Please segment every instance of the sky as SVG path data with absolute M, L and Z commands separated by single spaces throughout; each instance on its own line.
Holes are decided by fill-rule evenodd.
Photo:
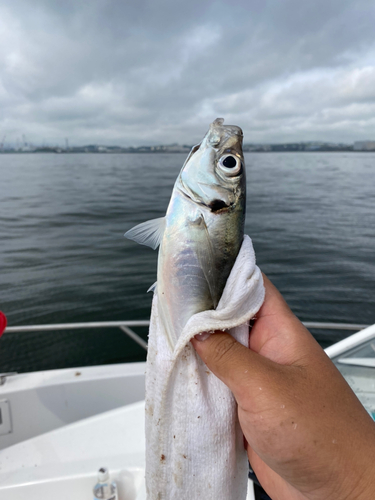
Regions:
M 0 0 L 0 141 L 15 142 L 25 136 L 27 143 L 64 145 L 67 137 L 70 145 L 96 144 L 130 146 L 177 143 L 190 145 L 199 142 L 211 122 L 217 117 L 223 117 L 226 123 L 241 126 L 247 143 L 291 142 L 302 141 L 349 142 L 375 139 L 375 0 L 242 0 L 238 1 L 168 0 Z

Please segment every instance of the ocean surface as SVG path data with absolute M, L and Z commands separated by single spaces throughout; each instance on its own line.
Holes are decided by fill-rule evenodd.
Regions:
M 123 233 L 137 223 L 164 215 L 175 179 L 185 159 L 182 154 L 62 154 L 38 154 L 4 155 L 0 159 L 0 309 L 7 315 L 9 326 L 87 321 L 149 319 L 152 295 L 145 292 L 156 279 L 157 252 L 124 239 Z M 246 160 L 248 185 L 246 231 L 252 238 L 259 266 L 278 287 L 297 316 L 304 321 L 344 322 L 368 324 L 375 323 L 375 153 L 247 153 Z M 0 340 L 0 371 L 23 371 L 145 360 L 145 352 L 118 329 L 32 333 L 5 333 Z M 345 337 L 349 332 L 315 330 L 313 334 L 324 347 Z M 139 329 L 139 333 L 146 339 L 147 329 Z

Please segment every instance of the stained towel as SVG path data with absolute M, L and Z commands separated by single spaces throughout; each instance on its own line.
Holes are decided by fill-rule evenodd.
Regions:
M 190 342 L 193 336 L 204 331 L 227 330 L 243 345 L 248 345 L 249 321 L 261 307 L 264 299 L 264 289 L 262 275 L 255 263 L 255 256 L 251 239 L 245 236 L 238 256 L 233 267 L 216 310 L 209 310 L 193 315 L 187 323 L 172 352 L 166 340 L 158 312 L 158 297 L 156 292 L 153 300 L 149 338 L 146 377 L 146 484 L 148 500 L 246 500 L 248 463 L 242 433 L 238 420 L 236 402 L 230 390 L 209 370 L 196 353 Z

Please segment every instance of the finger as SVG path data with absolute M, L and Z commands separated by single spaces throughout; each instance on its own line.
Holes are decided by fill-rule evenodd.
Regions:
M 209 369 L 229 387 L 235 396 L 238 402 L 248 394 L 249 388 L 249 384 L 253 385 L 257 385 L 260 378 L 266 373 L 268 377 L 274 372 L 275 364 L 271 361 L 253 352 L 246 347 L 236 341 L 229 333 L 221 332 L 216 332 L 203 341 L 192 339 L 192 343 L 197 353 L 205 363 Z
M 263 275 L 264 283 L 266 291 L 265 300 L 260 310 L 257 314 L 257 318 L 250 334 L 249 347 L 254 351 L 280 364 L 291 364 L 305 357 L 308 353 L 321 351 L 321 349 L 310 333 L 293 313 L 280 293 L 277 289 L 267 277 Z
M 262 306 L 256 316 L 259 318 L 265 316 L 275 315 L 280 314 L 293 314 L 285 300 L 281 294 L 275 286 L 266 275 L 262 273 L 265 290 L 265 300 Z

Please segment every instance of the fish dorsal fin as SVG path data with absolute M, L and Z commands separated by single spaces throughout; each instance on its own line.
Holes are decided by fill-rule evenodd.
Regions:
M 147 293 L 151 292 L 151 291 L 155 293 L 157 285 L 157 281 L 152 285 L 151 285 L 147 291 Z
M 138 243 L 144 245 L 148 246 L 155 250 L 159 245 L 163 236 L 165 228 L 165 217 L 149 220 L 138 225 L 126 232 L 124 236 L 129 239 L 133 240 Z

